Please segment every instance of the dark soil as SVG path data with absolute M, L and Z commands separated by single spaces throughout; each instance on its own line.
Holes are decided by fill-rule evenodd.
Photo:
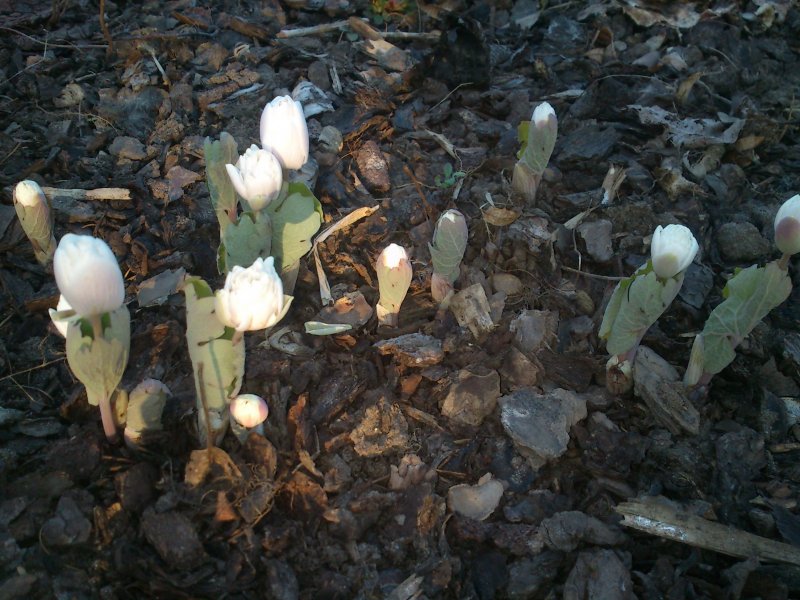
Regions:
M 633 396 L 617 398 L 605 392 L 603 346 L 596 332 L 616 277 L 628 275 L 646 259 L 654 227 L 679 222 L 691 228 L 702 247 L 678 299 L 645 337 L 645 343 L 682 372 L 693 340 L 735 268 L 773 259 L 772 222 L 779 204 L 800 190 L 799 10 L 790 0 L 680 3 L 632 1 L 606 3 L 455 0 L 425 6 L 385 1 L 140 2 L 105 2 L 105 35 L 96 3 L 83 0 L 43 2 L 0 0 L 0 373 L 0 598 L 65 598 L 770 598 L 800 597 L 799 567 L 737 558 L 624 528 L 615 507 L 633 497 L 660 496 L 689 514 L 789 544 L 799 544 L 800 274 L 796 257 L 790 266 L 795 292 L 741 344 L 735 361 L 712 381 L 708 396 L 691 399 L 700 416 L 699 434 L 678 430 Z M 205 182 L 203 140 L 229 131 L 242 149 L 258 141 L 258 119 L 264 103 L 308 80 L 320 89 L 323 110 L 309 119 L 312 155 L 319 167 L 315 187 L 329 225 L 356 208 L 378 205 L 376 213 L 321 243 L 320 256 L 335 296 L 360 291 L 372 306 L 378 300 L 373 262 L 385 244 L 397 242 L 412 251 L 416 274 L 396 331 L 379 328 L 374 318 L 356 331 L 325 338 L 301 333 L 322 308 L 314 260 L 303 261 L 281 345 L 249 333 L 244 391 L 267 397 L 271 408 L 266 437 L 252 436 L 243 447 L 230 435 L 217 452 L 199 450 L 182 293 L 140 303 L 142 283 L 181 269 L 221 286 L 215 263 L 218 229 Z M 153 376 L 171 388 L 162 431 L 139 453 L 106 443 L 98 413 L 65 363 L 64 343 L 46 313 L 59 299 L 51 271 L 38 265 L 14 215 L 10 190 L 23 178 L 61 189 L 128 188 L 132 201 L 54 200 L 57 238 L 70 231 L 100 236 L 111 245 L 125 275 L 132 326 L 131 356 L 123 388 Z M 431 301 L 428 243 L 437 217 L 449 207 L 467 214 L 471 238 L 457 289 L 479 284 L 492 304 L 496 328 L 478 337 Z M 559 140 L 534 207 L 512 196 L 509 183 L 518 145 L 516 126 L 546 99 L 559 117 Z M 570 437 L 566 448 L 536 469 L 514 443 L 503 410 L 521 394 L 544 399 L 543 409 Z M 503 485 L 499 504 L 485 520 L 473 520 L 447 506 L 451 487 L 476 483 L 488 472 Z M 278 31 L 319 25 L 366 16 L 378 31 L 417 33 L 407 38 L 386 35 L 396 53 L 374 59 L 363 36 L 347 28 L 282 39 Z M 418 366 L 393 344 L 375 344 L 408 333 L 426 334 L 430 361 Z M 608 203 L 602 203 L 610 166 L 626 175 Z M 341 149 L 318 140 L 324 126 L 333 126 L 344 136 Z M 365 163 L 382 154 L 386 167 L 372 172 Z M 466 176 L 445 178 L 447 165 Z M 479 416 L 452 409 L 475 405 Z

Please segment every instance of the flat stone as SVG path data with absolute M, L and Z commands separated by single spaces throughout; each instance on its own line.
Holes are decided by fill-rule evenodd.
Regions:
M 605 600 L 630 600 L 636 597 L 633 592 L 633 585 L 630 573 L 614 551 L 605 549 L 595 549 L 579 553 L 577 560 L 564 585 L 563 600 L 580 600 L 586 598 L 601 598 Z
M 515 346 L 526 355 L 531 355 L 542 348 L 555 342 L 558 326 L 558 313 L 553 311 L 525 310 L 510 323 L 510 331 L 515 334 L 514 341 Z
M 356 163 L 364 185 L 372 194 L 384 194 L 389 191 L 391 186 L 388 165 L 379 146 L 375 141 L 369 140 L 362 145 L 355 155 Z
M 756 226 L 749 222 L 741 223 L 729 222 L 722 225 L 717 232 L 717 244 L 720 252 L 725 259 L 734 262 L 748 262 L 757 260 L 769 254 L 771 247 L 769 241 L 764 238 Z
M 523 388 L 500 398 L 501 410 L 501 422 L 506 432 L 511 438 L 517 449 L 530 463 L 534 469 L 538 469 L 550 460 L 562 455 L 567 449 L 569 438 L 569 428 L 587 416 L 586 399 L 572 392 L 559 388 L 545 394 L 540 394 L 531 388 Z
M 519 350 L 512 346 L 509 350 L 500 368 L 500 373 L 504 384 L 508 389 L 515 390 L 524 387 L 530 387 L 540 384 L 543 374 L 543 368 L 538 362 L 534 362 L 527 357 Z
M 43 524 L 40 534 L 42 542 L 47 546 L 55 546 L 62 547 L 85 543 L 89 538 L 92 527 L 91 522 L 82 514 L 75 501 L 70 496 L 62 496 L 59 500 L 55 515 Z
M 441 340 L 429 335 L 418 333 L 412 333 L 375 343 L 374 346 L 381 355 L 392 354 L 403 366 L 418 367 L 427 367 L 438 364 L 444 359 L 444 353 Z
M 142 528 L 146 538 L 166 563 L 172 568 L 180 570 L 189 570 L 197 567 L 204 562 L 206 554 L 198 535 L 189 519 L 181 513 L 171 511 L 156 513 L 153 509 L 149 509 L 144 512 L 142 523 Z
M 613 249 L 611 235 L 613 226 L 611 221 L 604 219 L 590 222 L 584 222 L 579 225 L 577 229 L 578 234 L 584 241 L 588 253 L 595 261 L 603 263 L 608 262 L 613 256 Z
M 143 160 L 147 157 L 146 148 L 138 139 L 127 136 L 118 136 L 113 141 L 109 147 L 109 153 L 121 159 L 135 160 L 133 161 Z
M 451 386 L 442 406 L 442 414 L 456 422 L 464 425 L 477 426 L 494 411 L 500 392 L 500 377 L 496 371 L 480 367 L 460 370 L 455 381 Z

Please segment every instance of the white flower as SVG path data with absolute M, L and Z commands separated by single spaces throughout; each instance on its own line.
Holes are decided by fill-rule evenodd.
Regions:
M 249 429 L 256 427 L 265 421 L 268 415 L 268 406 L 264 399 L 257 395 L 253 394 L 240 394 L 231 401 L 229 408 L 231 415 L 240 426 Z
M 775 236 L 775 241 L 776 245 L 782 253 L 790 255 L 800 252 L 800 195 L 795 195 L 786 201 L 779 209 L 774 222 Z
M 246 200 L 253 211 L 260 211 L 280 194 L 283 177 L 281 164 L 272 152 L 264 150 L 253 144 L 238 160 L 236 165 L 229 164 L 225 165 L 230 178 L 238 194 Z
M 543 102 L 536 107 L 532 115 L 531 119 L 537 128 L 546 127 L 551 117 L 556 118 L 555 112 L 551 105 L 547 102 Z
M 285 169 L 299 169 L 308 161 L 309 147 L 309 139 L 307 126 L 302 105 L 288 96 L 279 96 L 268 103 L 263 110 L 260 122 L 260 135 L 262 147 L 275 155 Z
M 22 205 L 26 207 L 33 207 L 46 202 L 44 192 L 37 182 L 30 180 L 23 180 L 16 185 L 14 192 L 14 199 Z
M 61 239 L 54 256 L 53 265 L 57 285 L 66 302 L 82 317 L 87 317 L 114 311 L 122 306 L 125 294 L 123 278 L 115 257 L 109 246 L 102 240 L 89 236 L 68 233 Z
M 282 318 L 284 313 L 284 300 L 282 283 L 273 266 L 274 260 L 272 256 L 266 259 L 257 258 L 253 264 L 246 269 L 236 265 L 228 274 L 225 282 L 224 289 L 217 291 L 215 305 L 217 318 L 224 324 L 240 332 L 260 330 L 272 326 Z
M 699 250 L 699 246 L 690 230 L 683 225 L 671 224 L 663 228 L 659 225 L 652 236 L 651 253 L 653 268 L 658 277 L 662 279 L 668 279 L 684 271 L 691 263 Z

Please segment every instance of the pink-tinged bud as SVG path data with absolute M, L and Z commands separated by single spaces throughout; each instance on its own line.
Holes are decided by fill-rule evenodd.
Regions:
M 795 195 L 782 204 L 774 220 L 775 240 L 776 245 L 783 254 L 792 255 L 800 252 L 800 195 Z
M 254 394 L 240 394 L 230 402 L 230 416 L 242 427 L 248 429 L 254 428 L 261 424 L 267 419 L 269 411 L 266 401 L 261 397 Z
M 391 244 L 382 251 L 377 261 L 376 270 L 378 278 L 380 298 L 376 310 L 380 325 L 397 326 L 400 307 L 409 289 L 413 273 L 412 267 L 404 248 L 395 244 Z

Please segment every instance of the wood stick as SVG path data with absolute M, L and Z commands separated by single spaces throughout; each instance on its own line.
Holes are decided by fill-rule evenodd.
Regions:
M 769 562 L 782 562 L 800 566 L 800 549 L 788 544 L 756 535 L 698 517 L 664 502 L 659 502 L 656 498 L 648 501 L 633 501 L 620 504 L 614 509 L 624 517 L 622 524 L 629 527 L 664 538 L 705 549 L 740 558 L 754 557 Z
M 329 23 L 325 23 L 315 26 L 291 29 L 284 29 L 277 33 L 277 38 L 285 39 L 297 37 L 316 35 L 320 35 L 346 29 L 355 30 L 350 25 L 350 20 L 341 20 Z M 413 40 L 438 41 L 440 37 L 440 32 L 436 31 L 430 32 L 414 32 L 392 31 L 382 32 L 375 30 L 367 24 L 366 27 L 372 32 L 368 35 L 372 38 L 377 33 L 380 38 L 387 40 Z M 357 33 L 361 33 L 365 28 L 358 28 Z
M 116 200 L 119 201 L 132 201 L 130 190 L 123 188 L 98 188 L 90 190 L 76 189 L 65 189 L 49 187 L 42 187 L 42 189 L 48 199 L 52 201 L 55 197 L 64 197 L 77 200 L 108 201 Z

